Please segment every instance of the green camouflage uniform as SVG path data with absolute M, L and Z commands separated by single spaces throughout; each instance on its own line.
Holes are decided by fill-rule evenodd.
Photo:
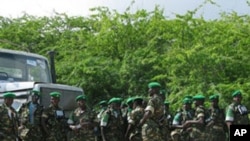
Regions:
M 226 128 L 227 128 L 225 123 L 224 120 L 225 119 L 224 110 L 223 110 L 218 107 L 216 108 L 210 108 L 208 111 L 209 117 L 210 118 L 206 119 L 207 128 L 206 126 L 206 134 L 207 132 L 206 139 L 208 141 L 225 141 L 226 139 Z M 212 123 L 211 125 L 209 124 Z
M 198 141 L 204 141 L 205 139 L 205 122 L 204 120 L 204 124 L 194 124 L 192 127 L 192 131 L 190 135 L 193 140 Z M 197 107 L 196 107 L 195 111 L 194 120 L 198 120 L 200 117 L 204 117 L 205 119 L 205 110 L 204 106 L 200 105 Z
M 34 110 L 33 113 L 30 113 L 30 108 L 31 102 L 29 102 L 24 104 L 23 104 L 18 113 L 19 113 L 19 118 L 21 125 L 23 125 L 25 128 L 19 131 L 20 133 L 20 138 L 24 141 L 39 141 L 43 140 L 43 135 L 44 135 L 42 131 L 41 123 L 41 119 L 43 108 L 44 107 L 38 104 L 36 105 Z M 33 114 L 33 122 L 31 122 L 30 115 L 31 114 Z
M 105 132 L 104 132 L 106 140 L 109 141 L 122 141 L 124 139 L 123 130 L 124 132 L 124 128 L 123 121 L 124 123 L 122 116 L 121 111 L 115 110 L 111 108 L 108 108 L 104 113 L 102 118 L 101 121 L 100 126 L 103 127 Z
M 146 112 L 148 110 L 152 112 L 152 114 L 150 118 L 143 124 L 142 129 L 142 135 L 143 141 L 162 141 L 164 140 L 164 136 L 163 138 L 162 133 L 159 121 L 162 117 L 164 113 L 163 102 L 162 98 L 158 95 L 155 95 L 149 99 L 147 106 L 145 109 Z
M 73 113 L 70 115 L 69 120 L 71 120 L 73 123 L 73 125 L 78 125 L 86 123 L 89 123 L 94 124 L 95 120 L 95 116 L 94 112 L 93 112 L 89 110 L 84 111 L 80 108 L 76 108 Z M 82 125 L 80 129 L 79 127 L 79 130 L 73 131 L 73 139 L 72 137 L 71 141 L 95 141 L 94 128 L 94 126 L 86 126 Z
M 132 127 L 129 137 L 130 141 L 142 141 L 141 132 L 141 128 L 138 128 L 137 126 L 142 118 L 144 114 L 144 109 L 141 107 L 136 107 L 135 109 L 131 111 L 130 117 L 128 123 L 132 125 Z
M 194 112 L 192 108 L 191 110 L 181 110 L 174 116 L 173 123 L 171 124 L 176 125 L 180 125 L 184 124 L 187 120 L 192 120 L 194 116 Z M 188 141 L 190 137 L 189 134 L 189 132 L 182 129 L 175 129 L 171 132 L 171 136 L 173 136 L 170 138 L 174 139 L 173 135 L 174 136 L 176 136 L 176 135 L 180 137 L 176 138 L 179 141 Z
M 3 104 L 0 108 L 0 116 L 1 114 L 0 123 L 0 137 L 1 141 L 16 141 L 16 139 L 18 136 L 18 120 L 17 113 L 13 107 L 9 107 L 5 104 Z
M 239 124 L 243 124 L 247 125 L 250 124 L 250 121 L 247 114 L 241 114 L 238 108 L 238 106 L 242 106 L 241 105 L 234 103 L 230 104 L 227 108 L 226 113 L 226 119 L 224 120 L 229 121 L 230 121 L 234 124 L 236 125 Z
M 64 117 L 65 116 L 59 117 L 56 116 L 56 111 L 61 111 L 63 110 L 59 107 L 55 107 L 51 105 L 48 108 L 44 109 L 42 116 L 45 120 L 47 128 L 49 131 L 49 135 L 47 135 L 45 140 L 48 141 L 66 141 L 67 137 L 67 132 L 66 126 L 67 122 Z

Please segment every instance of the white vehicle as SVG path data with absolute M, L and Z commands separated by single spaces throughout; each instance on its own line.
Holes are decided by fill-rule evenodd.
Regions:
M 30 98 L 30 91 L 34 89 L 41 91 L 41 97 L 40 102 L 44 107 L 48 107 L 50 103 L 50 97 L 49 93 L 54 91 L 58 91 L 62 94 L 61 96 L 60 105 L 65 111 L 67 116 L 69 112 L 76 108 L 77 106 L 75 101 L 75 97 L 79 95 L 83 94 L 83 89 L 77 87 L 59 84 L 56 84 L 54 64 L 53 57 L 53 52 L 50 56 L 50 60 L 51 66 L 47 59 L 43 56 L 37 54 L 20 51 L 4 49 L 0 49 L 0 104 L 4 103 L 3 102 L 3 93 L 8 92 L 13 92 L 17 95 L 12 106 L 18 111 L 23 102 L 27 102 Z

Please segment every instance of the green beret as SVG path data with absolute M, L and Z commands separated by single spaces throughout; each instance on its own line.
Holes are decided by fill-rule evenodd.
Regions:
M 217 100 L 219 99 L 219 95 L 217 94 L 213 94 L 215 95 L 211 95 L 209 98 L 210 101 Z
M 143 98 L 141 97 L 137 97 L 133 98 L 133 101 L 143 101 Z
M 185 97 L 187 98 L 184 98 L 182 102 L 184 103 L 182 104 L 192 104 L 192 99 Z
M 205 97 L 201 94 L 197 94 L 199 95 L 195 95 L 193 98 L 193 100 L 205 100 Z
M 3 96 L 5 98 L 15 98 L 17 96 L 15 94 L 11 92 L 6 92 L 8 93 L 4 93 Z
M 122 99 L 121 101 L 121 98 L 113 97 L 115 98 L 111 98 L 108 103 L 108 104 L 115 103 L 121 103 Z
M 51 92 L 50 95 L 52 97 L 60 98 L 61 94 L 62 93 L 56 92 Z
M 129 97 L 131 98 L 128 98 L 126 102 L 127 104 L 131 102 L 133 102 L 134 98 L 133 97 Z
M 148 84 L 148 88 L 160 88 L 161 87 L 160 83 L 156 82 L 152 82 Z
M 106 105 L 107 103 L 107 101 L 105 100 L 101 101 L 97 104 L 100 105 Z
M 166 102 L 165 100 L 164 105 L 169 105 L 171 103 L 167 101 Z
M 40 96 L 40 91 L 36 90 L 32 90 L 31 93 L 31 95 L 35 95 Z
M 189 95 L 187 95 L 183 98 L 186 99 L 184 98 L 192 99 L 193 97 Z
M 82 95 L 80 95 L 76 97 L 75 100 L 75 101 L 82 100 L 86 100 L 86 96 Z
M 166 94 L 166 90 L 162 89 L 161 91 L 160 89 L 160 93 L 161 95 L 165 95 Z
M 232 97 L 238 96 L 242 96 L 242 94 L 240 90 L 236 90 L 236 91 L 232 93 Z

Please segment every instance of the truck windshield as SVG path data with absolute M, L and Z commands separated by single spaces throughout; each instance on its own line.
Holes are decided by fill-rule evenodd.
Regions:
M 0 81 L 4 80 L 9 81 L 19 82 L 26 81 L 47 82 L 51 82 L 50 71 L 49 72 L 48 62 L 46 59 L 38 57 L 37 56 L 12 53 L 0 52 Z

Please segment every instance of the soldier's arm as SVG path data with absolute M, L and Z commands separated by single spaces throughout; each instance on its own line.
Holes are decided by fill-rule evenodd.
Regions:
M 138 125 L 140 127 L 145 123 L 147 119 L 150 119 L 148 118 L 152 115 L 152 111 L 148 110 L 147 111 L 146 110 L 142 119 L 141 119 Z

